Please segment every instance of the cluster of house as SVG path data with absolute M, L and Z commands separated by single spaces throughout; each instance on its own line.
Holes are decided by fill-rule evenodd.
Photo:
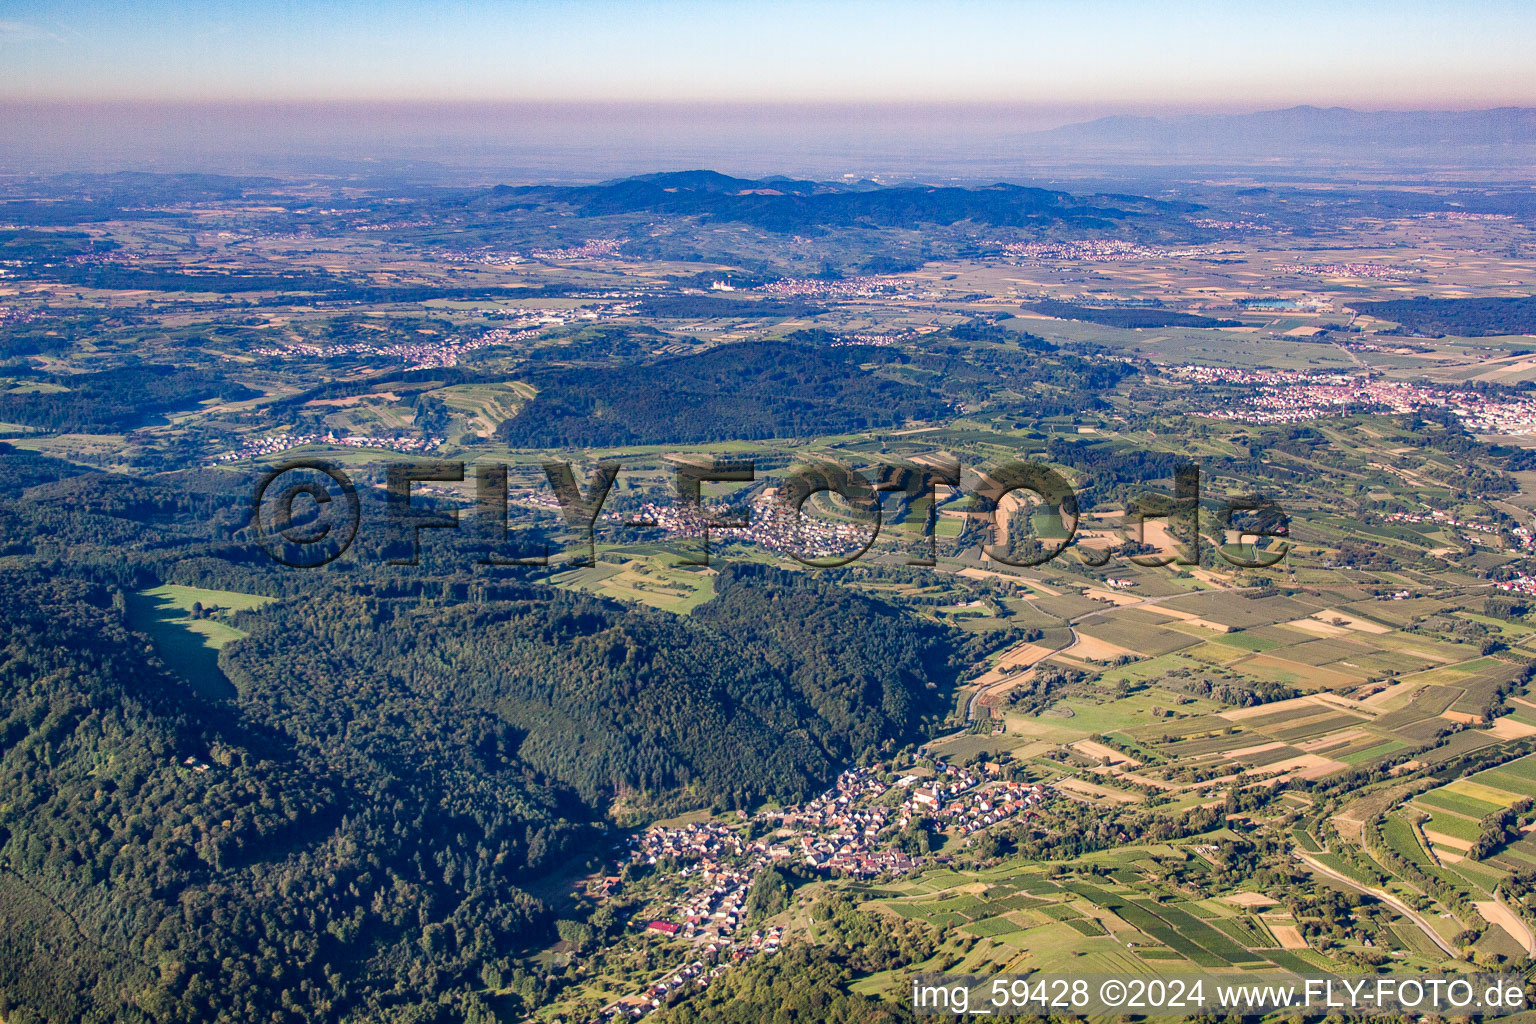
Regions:
M 907 873 L 921 862 L 882 840 L 881 835 L 891 824 L 899 824 L 892 808 L 871 803 L 890 788 L 873 768 L 858 768 L 843 773 L 832 788 L 803 806 L 762 814 L 769 823 L 781 826 L 765 849 L 770 861 L 800 861 L 816 869 L 860 876 Z
M 1424 346 L 1400 340 L 1392 341 L 1379 340 L 1369 341 L 1362 340 L 1358 337 L 1347 337 L 1334 340 L 1335 344 L 1349 352 L 1362 353 L 1370 352 L 1403 355 L 1414 355 L 1429 351 Z M 1368 335 L 1365 336 L 1380 339 L 1384 336 Z
M 926 803 L 931 818 L 936 820 L 942 828 L 956 830 L 966 836 L 1018 815 L 1046 800 L 1048 792 L 1042 784 L 1029 785 L 1008 781 L 992 781 L 964 791 L 954 799 L 946 801 L 930 791 Z
M 737 936 L 745 914 L 748 891 L 757 874 L 768 862 L 765 842 L 748 843 L 738 832 L 710 820 L 676 827 L 654 827 L 632 841 L 631 859 L 654 865 L 669 858 L 686 862 L 677 871 L 678 878 L 698 880 L 666 918 L 637 919 L 647 932 L 695 943 L 697 959 L 672 970 L 638 994 L 625 997 L 601 1009 L 591 1024 L 604 1024 L 619 1019 L 637 1019 L 659 1007 L 680 987 L 692 984 L 702 989 L 731 963 L 778 952 L 784 928 L 776 926 Z M 607 896 L 619 886 L 619 876 L 605 877 L 598 891 Z
M 1536 432 L 1536 399 L 1525 397 L 1480 395 L 1473 393 L 1458 393 L 1450 407 L 1470 432 L 1515 435 L 1521 435 Z
M 1170 377 L 1199 384 L 1264 385 L 1293 383 L 1310 378 L 1292 371 L 1261 369 L 1249 369 L 1237 367 L 1195 364 L 1162 367 L 1163 372 Z M 1330 375 L 1339 380 L 1348 380 L 1348 374 Z
M 832 280 L 797 278 L 786 278 L 764 284 L 760 289 L 767 293 L 784 297 L 838 299 L 870 298 L 880 296 L 893 296 L 903 283 L 899 278 L 879 276 L 861 276 Z
M 691 940 L 704 945 L 711 956 L 730 949 L 734 934 L 743 920 L 748 891 L 758 870 L 765 864 L 761 843 L 749 844 L 738 832 L 712 820 L 669 828 L 655 827 L 631 841 L 634 847 L 630 858 L 653 865 L 668 858 L 684 862 L 677 872 L 677 878 L 698 880 L 675 909 L 676 920 L 651 920 L 646 926 L 649 931 Z
M 1389 400 L 1403 397 L 1395 394 L 1371 394 L 1368 390 L 1346 383 L 1308 383 L 1270 389 L 1234 404 L 1196 411 L 1195 415 L 1258 424 L 1278 424 L 1302 422 L 1336 414 L 1349 409 L 1384 408 L 1390 411 L 1411 411 L 1412 406 L 1398 408 L 1398 402 Z
M 867 525 L 816 518 L 808 507 L 796 511 L 777 488 L 767 488 L 752 501 L 749 524 L 741 533 L 741 539 L 757 544 L 772 551 L 786 553 L 793 552 L 810 559 L 840 557 L 860 550 L 869 540 L 871 528 Z
M 1276 267 L 1277 271 L 1314 276 L 1343 277 L 1382 279 L 1399 279 L 1405 276 L 1403 272 L 1392 267 L 1374 263 L 1350 262 L 1325 262 L 1321 263 L 1295 263 L 1281 264 Z
M 446 263 L 472 263 L 502 268 L 515 266 L 525 261 L 526 257 L 516 251 L 504 249 L 494 246 L 481 246 L 467 249 L 433 249 L 427 254 L 435 261 Z
M 759 871 L 773 863 L 799 861 L 815 867 L 864 874 L 910 870 L 920 862 L 896 850 L 885 849 L 879 837 L 896 820 L 894 809 L 869 803 L 890 788 L 873 768 L 858 768 L 842 773 L 834 787 L 804 805 L 758 812 L 754 820 L 759 826 L 773 829 L 771 834 L 749 841 L 738 831 L 713 820 L 672 827 L 654 827 L 632 840 L 631 859 L 653 865 L 668 858 L 683 862 L 677 877 L 699 879 L 674 909 L 677 920 L 651 920 L 648 929 L 705 943 L 729 938 L 741 921 L 749 888 Z
M 1431 510 L 1423 513 L 1413 512 L 1395 512 L 1385 514 L 1383 518 L 1391 522 L 1416 523 L 1430 523 L 1491 534 L 1497 534 L 1500 528 L 1490 524 L 1467 521 L 1442 510 Z M 1530 536 L 1530 531 L 1523 527 L 1515 527 L 1517 537 L 1521 535 Z
M 802 805 L 758 812 L 751 820 L 760 837 L 748 840 L 740 830 L 709 820 L 668 827 L 657 826 L 630 840 L 630 859 L 655 866 L 665 861 L 679 862 L 675 877 L 692 880 L 681 899 L 659 916 L 654 908 L 633 921 L 650 933 L 694 942 L 698 959 L 671 971 L 640 994 L 620 999 L 601 1010 L 593 1024 L 641 1017 L 663 1004 L 679 984 L 705 986 L 731 962 L 778 951 L 783 933 L 779 926 L 740 935 L 750 888 L 761 871 L 774 864 L 799 862 L 823 871 L 862 876 L 905 873 L 920 867 L 925 860 L 896 848 L 895 837 L 914 820 L 936 820 L 940 827 L 968 835 L 1019 814 L 1047 799 L 1047 788 L 992 778 L 960 766 L 938 761 L 930 778 L 907 774 L 893 785 L 905 792 L 901 800 L 883 799 L 892 789 L 888 764 L 845 770 L 830 789 Z M 609 897 L 621 886 L 621 875 L 603 878 L 597 893 Z
M 381 232 L 433 226 L 434 222 L 432 218 L 423 216 L 414 218 L 401 218 L 380 222 L 354 222 L 351 226 L 352 230 L 360 232 Z
M 1256 387 L 1231 403 L 1196 412 L 1195 415 L 1262 424 L 1302 422 L 1353 410 L 1381 410 L 1401 414 L 1428 408 L 1446 408 L 1472 432 L 1514 435 L 1536 432 L 1536 398 L 1496 395 L 1380 379 L 1367 374 L 1296 372 L 1183 365 L 1168 372 L 1172 376 L 1198 383 L 1247 385 Z
M 712 860 L 727 855 L 741 856 L 745 850 L 746 843 L 738 832 L 714 821 L 703 821 L 676 827 L 655 827 L 642 834 L 634 843 L 633 859 L 643 859 L 652 864 L 664 858 Z M 682 873 L 687 874 L 689 869 L 684 868 Z
M 652 928 L 657 924 L 670 924 L 674 934 L 704 943 L 710 953 L 717 953 L 729 946 L 743 919 L 748 891 L 753 879 L 752 871 L 739 868 L 722 868 L 709 873 L 705 879 L 706 888 L 694 893 L 681 908 L 682 923 L 652 922 Z
M 1059 260 L 1083 262 L 1106 262 L 1165 257 L 1171 254 L 1166 249 L 1121 239 L 1082 239 L 1084 240 L 1049 242 L 1018 242 L 1001 245 L 1003 252 L 1010 257 L 1028 260 Z
M 1244 219 L 1237 220 L 1202 218 L 1195 218 L 1190 221 L 1194 226 L 1207 229 L 1229 231 L 1270 231 L 1274 230 L 1273 226 L 1252 220 Z
M 542 250 L 533 250 L 530 255 L 537 260 L 567 261 L 611 258 L 617 255 L 623 240 L 610 238 L 587 239 L 580 246 Z
M 273 454 L 308 445 L 325 445 L 354 448 L 377 449 L 408 453 L 433 451 L 443 443 L 444 438 L 426 436 L 420 437 L 398 436 L 342 435 L 329 432 L 325 434 L 299 434 L 285 433 L 269 435 L 249 440 L 239 448 L 216 456 L 215 462 L 236 462 Z
M 473 263 L 496 267 L 512 267 L 532 259 L 551 261 L 567 261 L 615 257 L 623 240 L 615 239 L 591 239 L 578 246 L 550 249 L 534 250 L 526 254 L 513 250 L 491 245 L 472 247 L 463 249 L 439 248 L 429 250 L 428 255 L 436 261 L 446 263 Z
M 926 785 L 920 785 L 920 780 L 914 776 L 904 776 L 897 784 L 911 790 L 913 804 L 919 807 L 934 809 L 942 805 L 944 800 L 955 797 L 977 786 L 981 781 L 981 776 L 966 768 L 943 762 L 935 764 L 935 775 Z
M 808 508 L 800 515 L 781 498 L 777 488 L 769 488 L 753 499 L 744 526 L 721 525 L 738 513 L 722 512 L 717 517 L 686 505 L 646 502 L 633 514 L 606 512 L 601 516 L 605 522 L 639 524 L 681 537 L 701 537 L 706 529 L 715 538 L 753 543 L 778 553 L 792 553 L 807 559 L 843 558 L 861 550 L 869 540 L 871 528 L 854 523 L 837 522 L 814 517 Z M 554 509 L 559 507 L 554 493 L 546 488 L 516 492 L 508 499 L 514 503 Z
M 1500 582 L 1496 584 L 1497 589 L 1504 592 L 1536 597 L 1536 577 L 1522 574 L 1517 576 L 1510 580 Z
M 451 367 L 467 354 L 489 347 L 532 338 L 545 327 L 562 325 L 568 322 L 564 315 L 540 310 L 520 310 L 511 314 L 518 322 L 519 328 L 496 328 L 473 338 L 424 336 L 408 342 L 383 343 L 368 341 L 328 344 L 302 342 L 255 349 L 253 354 L 283 358 L 305 357 L 328 358 L 344 356 L 370 356 L 402 361 L 411 369 Z
M 703 959 L 697 959 L 675 969 L 665 977 L 655 982 L 638 995 L 626 997 L 603 1008 L 590 1020 L 590 1024 L 608 1024 L 613 1021 L 638 1019 L 661 1007 L 668 997 L 691 984 L 701 989 L 725 970 L 726 964 L 720 963 L 708 967 Z
M 0 305 L 0 326 L 18 325 L 34 321 L 40 318 L 39 313 L 8 305 Z
M 1508 221 L 1513 219 L 1513 214 L 1483 213 L 1477 213 L 1462 211 L 1433 211 L 1412 215 L 1412 219 L 1423 219 L 1457 221 Z
M 830 343 L 829 348 L 856 346 L 891 347 L 911 337 L 911 333 L 873 332 L 869 333 L 858 333 Z

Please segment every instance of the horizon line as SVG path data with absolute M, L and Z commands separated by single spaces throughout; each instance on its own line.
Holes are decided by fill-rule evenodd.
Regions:
M 1490 101 L 1478 104 L 1455 103 L 1444 105 L 1296 101 L 1183 103 L 1179 102 L 1042 101 L 1022 99 L 978 99 L 956 98 L 911 99 L 893 98 L 867 99 L 636 98 L 460 97 L 430 98 L 396 97 L 164 97 L 0 96 L 1 107 L 196 108 L 353 107 L 419 109 L 443 108 L 514 108 L 715 109 L 934 110 L 1029 110 L 1036 111 L 1103 110 L 1246 114 L 1307 110 L 1365 113 L 1484 113 L 1503 110 L 1536 109 L 1536 96 L 1524 100 Z

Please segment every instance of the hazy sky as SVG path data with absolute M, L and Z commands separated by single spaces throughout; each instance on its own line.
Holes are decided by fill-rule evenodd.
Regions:
M 11 0 L 0 5 L 0 99 L 229 100 L 503 100 L 994 101 L 1064 108 L 1261 107 L 1305 102 L 1363 107 L 1469 107 L 1536 103 L 1536 2 L 1302 1 L 1279 3 L 1233 2 L 862 2 L 598 2 L 438 2 L 311 0 L 278 3 L 177 0 L 77 0 L 54 3 Z

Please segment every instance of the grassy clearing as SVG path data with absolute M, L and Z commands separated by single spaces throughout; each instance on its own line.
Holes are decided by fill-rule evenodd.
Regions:
M 619 564 L 600 562 L 593 566 L 564 572 L 552 578 L 556 585 L 622 601 L 640 604 L 678 614 L 686 614 L 713 597 L 714 570 L 669 565 L 661 558 L 635 557 Z
M 258 608 L 274 599 L 264 596 L 175 585 L 166 585 L 128 596 L 128 618 L 132 627 L 150 636 L 161 659 L 190 685 L 207 696 L 223 699 L 233 696 L 234 690 L 217 665 L 218 650 L 247 634 L 218 617 L 226 613 Z M 194 606 L 200 606 L 203 614 L 215 617 L 193 617 Z

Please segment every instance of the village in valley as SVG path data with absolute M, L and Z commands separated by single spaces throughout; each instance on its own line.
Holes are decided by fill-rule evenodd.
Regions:
M 834 787 L 803 806 L 746 814 L 744 823 L 707 820 L 676 826 L 657 826 L 629 839 L 629 862 L 664 871 L 670 864 L 685 888 L 669 905 L 649 906 L 632 918 L 631 925 L 662 937 L 690 943 L 698 958 L 670 971 L 634 995 L 615 1000 L 594 1019 L 637 1018 L 657 1007 L 680 985 L 704 986 L 729 963 L 778 952 L 784 929 L 782 924 L 746 932 L 749 894 L 762 869 L 793 864 L 827 876 L 864 879 L 901 877 L 928 864 L 948 862 L 943 854 L 918 853 L 902 846 L 916 828 L 926 835 L 965 837 L 1002 822 L 1014 823 L 1051 797 L 1045 785 L 1013 781 L 1004 762 L 982 762 L 972 770 L 940 761 L 887 782 L 896 772 L 894 764 L 852 769 L 839 775 Z M 627 896 L 623 873 L 596 881 L 593 894 L 602 899 Z

